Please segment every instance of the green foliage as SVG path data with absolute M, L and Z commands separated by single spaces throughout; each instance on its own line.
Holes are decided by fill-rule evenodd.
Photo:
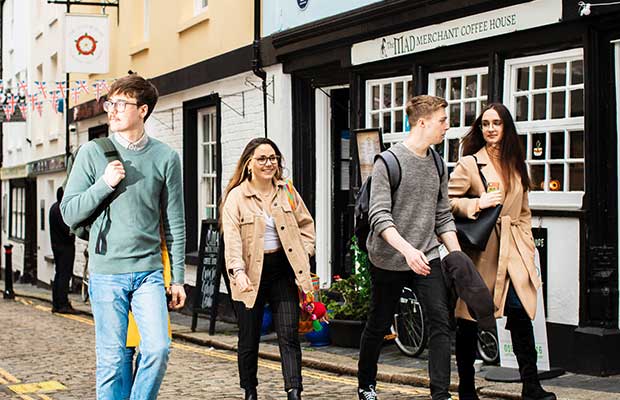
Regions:
M 370 286 L 369 263 L 367 254 L 359 248 L 355 235 L 352 239 L 351 249 L 356 267 L 356 271 L 346 278 L 342 279 L 338 276 L 334 276 L 334 281 L 328 291 L 328 297 L 332 298 L 327 302 L 326 306 L 330 313 L 330 317 L 335 319 L 352 320 L 366 320 L 369 311 L 370 303 Z

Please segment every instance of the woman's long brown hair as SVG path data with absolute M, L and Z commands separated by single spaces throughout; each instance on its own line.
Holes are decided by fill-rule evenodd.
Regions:
M 503 137 L 501 142 L 500 157 L 500 161 L 502 178 L 506 186 L 506 191 L 510 191 L 512 182 L 513 171 L 517 171 L 520 176 L 524 191 L 529 191 L 531 184 L 525 161 L 525 153 L 518 136 L 517 130 L 513 119 L 508 109 L 502 103 L 491 103 L 485 107 L 481 113 L 472 125 L 469 131 L 462 140 L 462 156 L 473 155 L 486 145 L 482 131 L 482 117 L 486 111 L 492 109 L 496 111 L 502 121 L 503 127 Z
M 278 180 L 282 179 L 283 163 L 282 153 L 274 142 L 267 138 L 253 138 L 245 147 L 238 161 L 234 172 L 222 196 L 219 208 L 219 212 L 220 228 L 221 226 L 221 217 L 226 199 L 231 190 L 238 186 L 245 180 L 251 180 L 252 176 L 249 172 L 248 165 L 257 147 L 264 144 L 272 147 L 279 158 L 278 161 L 278 168 L 274 176 L 274 179 Z

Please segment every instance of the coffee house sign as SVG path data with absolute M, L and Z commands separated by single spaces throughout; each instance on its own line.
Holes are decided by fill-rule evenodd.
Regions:
M 559 22 L 562 16 L 562 0 L 536 0 L 526 3 L 474 15 L 443 23 L 404 32 L 355 44 L 352 47 L 351 54 L 352 64 L 357 65 L 425 51 L 440 47 L 453 45 L 547 25 Z

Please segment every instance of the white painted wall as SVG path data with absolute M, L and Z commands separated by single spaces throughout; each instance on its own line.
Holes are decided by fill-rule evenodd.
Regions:
M 580 264 L 580 228 L 579 219 L 575 218 L 541 217 L 532 217 L 532 227 L 548 228 L 547 273 L 547 282 L 543 282 L 547 287 L 547 303 L 548 311 L 547 318 L 548 322 L 578 326 L 579 320 L 579 308 L 580 286 L 579 276 Z
M 331 113 L 329 97 L 317 88 L 315 92 L 316 103 L 315 107 L 316 113 L 315 121 L 316 131 L 316 182 L 315 186 L 316 200 L 315 208 L 316 248 L 316 270 L 320 280 L 321 287 L 327 287 L 331 282 L 332 271 L 331 254 L 333 187 L 331 161 Z

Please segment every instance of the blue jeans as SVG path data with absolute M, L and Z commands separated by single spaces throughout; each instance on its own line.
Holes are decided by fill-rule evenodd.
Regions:
M 170 340 L 168 336 L 168 316 L 162 270 L 122 274 L 91 274 L 89 289 L 92 309 L 95 321 L 97 369 L 96 374 L 97 400 L 115 400 L 122 399 L 143 400 L 156 398 L 165 373 L 169 356 Z M 131 362 L 132 354 L 126 346 L 128 314 L 131 307 L 141 336 L 140 349 L 140 359 L 134 377 L 128 368 Z M 133 383 L 127 381 L 133 378 Z

